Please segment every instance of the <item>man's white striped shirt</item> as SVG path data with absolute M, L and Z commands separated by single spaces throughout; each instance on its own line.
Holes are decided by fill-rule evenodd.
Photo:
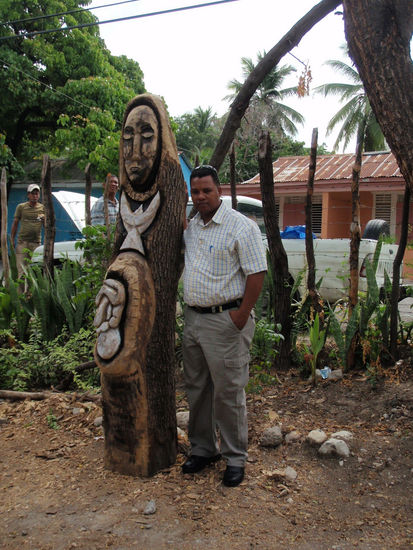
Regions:
M 198 212 L 184 232 L 185 252 L 184 291 L 184 299 L 187 304 L 193 306 L 207 307 L 227 303 L 243 297 L 247 275 L 267 270 L 266 255 L 260 231 L 256 223 L 228 206 L 222 201 L 221 205 L 211 220 L 205 226 Z

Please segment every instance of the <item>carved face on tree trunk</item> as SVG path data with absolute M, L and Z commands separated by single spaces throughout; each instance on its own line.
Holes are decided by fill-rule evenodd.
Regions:
M 158 147 L 159 126 L 157 118 L 153 110 L 148 105 L 141 105 L 132 109 L 128 115 L 123 130 L 123 148 L 122 152 L 124 161 L 125 170 L 129 179 L 130 183 L 135 191 L 145 191 L 151 183 L 151 175 L 158 153 Z

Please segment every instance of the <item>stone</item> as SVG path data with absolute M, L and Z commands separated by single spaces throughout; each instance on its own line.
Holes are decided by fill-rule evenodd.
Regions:
M 322 444 L 318 451 L 320 455 L 327 456 L 338 456 L 342 458 L 348 458 L 350 455 L 350 451 L 347 443 L 339 439 L 331 438 Z
M 157 509 L 156 504 L 154 500 L 150 500 L 146 505 L 143 512 L 144 515 L 151 515 L 155 513 Z
M 301 434 L 297 431 L 293 430 L 285 435 L 285 442 L 288 444 L 298 442 L 301 438 Z
M 296 480 L 298 474 L 297 473 L 293 467 L 287 466 L 285 469 L 285 479 L 291 482 Z
M 324 431 L 319 429 L 311 430 L 308 434 L 306 440 L 309 444 L 313 446 L 317 446 L 323 444 L 328 438 Z
M 281 426 L 280 425 L 265 429 L 263 433 L 260 441 L 260 445 L 264 447 L 276 447 L 281 444 L 283 439 Z
M 351 442 L 353 439 L 353 434 L 350 432 L 346 430 L 341 430 L 343 431 L 336 432 L 330 436 L 333 438 L 338 439 L 348 442 Z
M 182 411 L 184 412 L 179 412 L 176 414 L 177 422 L 178 427 L 182 429 L 182 430 L 186 430 L 188 429 L 189 417 L 189 411 Z
M 95 417 L 94 423 L 93 421 L 94 426 L 98 427 L 102 426 L 103 422 L 103 418 L 104 417 L 100 416 L 96 418 Z
M 78 415 L 86 411 L 82 408 L 81 408 L 76 407 L 72 409 L 73 416 L 74 415 Z

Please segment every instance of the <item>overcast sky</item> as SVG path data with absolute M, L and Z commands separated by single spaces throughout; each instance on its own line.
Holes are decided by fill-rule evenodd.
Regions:
M 234 78 L 242 81 L 240 57 L 252 57 L 255 62 L 257 52 L 271 49 L 294 24 L 316 4 L 316 0 L 239 0 L 229 3 L 186 11 L 100 25 L 100 33 L 110 51 L 115 55 L 125 55 L 138 61 L 143 72 L 146 90 L 164 97 L 171 115 L 176 116 L 192 111 L 198 106 L 205 108 L 211 106 L 218 115 L 223 115 L 230 105 L 222 98 L 228 94 L 227 83 Z M 292 53 L 305 63 L 309 63 L 313 76 L 312 87 L 329 82 L 342 82 L 344 78 L 322 64 L 329 59 L 345 59 L 340 47 L 345 43 L 343 18 L 340 14 L 331 13 L 308 33 Z M 284 101 L 303 114 L 307 120 L 296 138 L 310 146 L 312 130 L 316 126 L 319 131 L 319 143 L 326 142 L 331 149 L 336 136 L 326 136 L 325 132 L 328 121 L 340 107 L 337 99 L 311 95 L 303 99 Z M 142 0 L 114 7 L 92 10 L 100 21 L 202 3 L 201 0 Z M 293 78 L 285 82 L 286 87 L 296 85 L 303 66 L 288 54 L 280 63 L 293 65 L 297 70 Z M 107 4 L 110 0 L 94 0 L 89 7 Z M 347 152 L 354 151 L 352 145 Z

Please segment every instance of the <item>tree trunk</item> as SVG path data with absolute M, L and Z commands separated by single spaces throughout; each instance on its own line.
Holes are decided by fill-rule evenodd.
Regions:
M 411 192 L 410 187 L 406 184 L 404 196 L 402 222 L 400 239 L 396 256 L 393 265 L 393 280 L 391 298 L 390 341 L 390 352 L 395 360 L 397 357 L 397 337 L 398 315 L 398 304 L 400 292 L 400 269 L 406 247 L 409 228 L 409 217 Z
M 180 275 L 183 224 L 185 219 L 186 189 L 168 116 L 162 101 L 155 96 L 144 94 L 133 99 L 127 106 L 123 127 L 130 116 L 139 119 L 139 113 L 146 112 L 149 127 L 158 138 L 151 141 L 156 148 L 156 160 L 151 164 L 150 173 L 137 182 L 130 178 L 125 163 L 140 138 L 138 126 L 134 140 L 129 140 L 121 134 L 119 175 L 121 188 L 120 206 L 115 247 L 115 259 L 109 267 L 103 287 L 98 296 L 98 309 L 95 319 L 98 335 L 94 358 L 102 373 L 102 399 L 105 436 L 105 467 L 121 473 L 147 476 L 171 465 L 176 461 L 177 443 L 175 394 L 175 352 L 174 347 L 177 288 Z M 111 296 L 114 305 L 105 306 Z M 112 316 L 107 322 L 106 311 Z
M 308 266 L 307 285 L 308 292 L 312 305 L 313 310 L 319 314 L 321 324 L 323 320 L 322 317 L 323 308 L 321 298 L 317 290 L 315 278 L 316 268 L 314 253 L 313 237 L 312 232 L 312 201 L 317 158 L 317 151 L 318 129 L 314 128 L 312 134 L 309 170 L 307 189 L 305 214 L 306 224 L 306 237 L 305 241 L 307 265 Z
M 352 195 L 352 221 L 350 229 L 350 253 L 349 262 L 350 278 L 348 319 L 350 319 L 353 311 L 358 301 L 359 269 L 359 252 L 361 236 L 360 223 L 360 209 L 359 186 L 359 181 L 362 163 L 362 156 L 364 139 L 365 123 L 363 123 L 358 133 L 358 138 L 356 148 L 355 162 L 353 166 L 352 175 L 351 191 Z
M 273 168 L 271 152 L 272 148 L 270 136 L 267 131 L 260 136 L 258 158 L 260 174 L 260 183 L 263 206 L 263 212 L 268 242 L 269 253 L 272 266 L 274 283 L 274 302 L 273 307 L 275 324 L 281 324 L 281 332 L 285 339 L 280 341 L 280 352 L 275 359 L 275 366 L 285 369 L 290 367 L 290 352 L 291 342 L 290 338 L 291 328 L 291 289 L 287 255 L 283 246 L 276 217 L 276 205 L 274 193 Z
M 351 185 L 352 201 L 352 219 L 350 241 L 350 253 L 349 262 L 350 280 L 349 297 L 348 320 L 350 320 L 354 309 L 358 301 L 359 271 L 359 252 L 361 236 L 359 211 L 360 212 L 359 184 L 362 162 L 362 157 L 366 125 L 366 119 L 364 119 L 358 131 L 355 159 L 352 172 L 352 181 Z M 346 362 L 346 369 L 350 369 L 354 367 L 356 346 L 359 333 L 355 333 L 349 346 Z
M 407 185 L 413 190 L 413 68 L 410 52 L 410 44 L 413 27 L 413 2 L 409 0 L 343 0 L 345 30 L 350 54 L 356 65 L 373 111 L 387 141 L 396 158 Z
M 44 268 L 43 266 L 44 272 L 53 277 L 54 257 L 55 223 L 55 216 L 52 198 L 51 173 L 50 161 L 48 155 L 43 155 L 43 162 L 41 180 L 41 185 L 43 192 L 43 202 L 45 210 L 44 235 L 44 254 L 43 258 Z
M 7 233 L 7 224 L 8 220 L 7 213 L 7 184 L 6 169 L 2 167 L 1 176 L 1 249 L 3 269 L 4 279 L 5 285 L 7 289 L 9 287 L 10 273 L 9 258 L 8 254 Z
M 237 208 L 237 197 L 236 186 L 235 163 L 235 153 L 234 144 L 232 144 L 231 151 L 229 156 L 230 166 L 230 183 L 231 193 L 232 207 L 235 211 Z
M 85 169 L 85 225 L 91 225 L 91 191 L 92 187 L 91 168 L 91 163 L 88 163 Z
M 317 23 L 337 7 L 341 4 L 341 0 L 323 0 L 316 5 L 290 29 L 278 43 L 267 53 L 250 74 L 244 83 L 231 106 L 229 114 L 220 137 L 210 160 L 210 164 L 219 170 L 223 162 L 231 144 L 235 136 L 236 131 L 240 127 L 242 118 L 247 110 L 251 98 L 265 77 L 282 58 L 286 54 L 299 44 L 304 35 Z

